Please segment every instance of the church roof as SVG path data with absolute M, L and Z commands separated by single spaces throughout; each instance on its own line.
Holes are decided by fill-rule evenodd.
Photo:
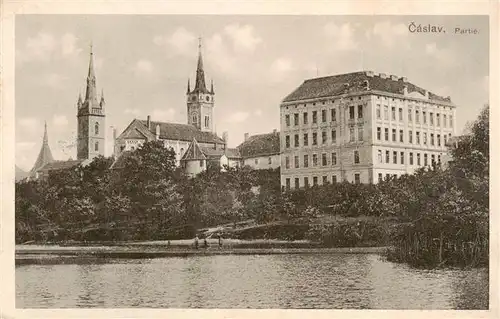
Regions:
M 406 85 L 408 93 L 417 92 L 425 96 L 426 90 L 411 83 L 406 81 L 406 79 L 388 75 L 386 76 L 369 71 L 363 71 L 310 79 L 306 80 L 295 90 L 284 99 L 283 102 L 289 102 L 317 98 L 341 95 L 352 92 L 371 90 L 379 91 L 396 94 L 403 94 Z M 451 103 L 450 97 L 442 97 L 429 91 L 429 99 L 440 102 Z
M 251 136 L 237 147 L 240 153 L 243 158 L 247 158 L 263 156 L 274 155 L 280 153 L 280 132 L 271 132 L 273 133 L 260 134 Z
M 195 139 L 200 143 L 211 143 L 224 144 L 224 140 L 213 133 L 199 130 L 195 126 L 188 124 L 171 123 L 167 122 L 161 122 L 151 121 L 149 130 L 154 136 L 156 133 L 156 126 L 159 125 L 160 129 L 160 139 L 176 140 L 185 141 L 191 141 Z M 140 122 L 147 128 L 147 120 L 141 120 Z
M 50 148 L 48 144 L 48 138 L 47 127 L 46 123 L 45 123 L 43 140 L 41 149 L 33 167 L 30 171 L 29 175 L 34 176 L 38 170 L 39 170 L 45 165 L 54 161 Z
M 39 170 L 45 172 L 56 170 L 62 170 L 72 168 L 81 164 L 86 160 L 76 160 L 56 161 L 52 162 L 45 165 Z
M 220 149 L 222 148 L 216 149 L 209 147 L 200 146 L 196 140 L 197 139 L 193 139 L 181 160 L 199 160 L 220 158 L 221 156 L 226 155 L 230 159 L 240 159 L 241 157 L 238 149 L 232 148 Z

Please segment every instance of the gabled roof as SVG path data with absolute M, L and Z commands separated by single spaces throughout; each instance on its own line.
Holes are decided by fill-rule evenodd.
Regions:
M 198 143 L 211 143 L 224 144 L 224 140 L 213 133 L 199 130 L 195 126 L 187 124 L 183 124 L 164 122 L 151 121 L 149 132 L 155 136 L 156 136 L 156 126 L 159 125 L 160 129 L 160 139 L 176 140 L 187 141 L 192 141 L 194 137 Z M 147 130 L 147 120 L 139 120 L 144 126 Z
M 207 158 L 205 154 L 197 142 L 196 139 L 193 139 L 188 148 L 184 154 L 181 160 L 181 161 L 192 160 L 204 160 Z
M 208 157 L 213 158 L 219 158 L 223 155 L 226 155 L 227 158 L 232 159 L 241 159 L 241 156 L 238 149 L 234 148 L 219 149 L 215 149 L 207 147 L 200 147 L 200 148 L 204 154 Z
M 216 149 L 209 147 L 204 147 L 199 145 L 195 138 L 190 144 L 188 148 L 183 156 L 181 160 L 185 161 L 190 160 L 218 159 L 225 154 L 227 158 L 232 159 L 240 159 L 241 157 L 238 150 L 234 148 L 220 149 L 221 148 Z
M 83 164 L 84 160 L 68 160 L 64 161 L 56 161 L 46 164 L 39 170 L 45 172 L 56 170 L 62 170 L 72 168 L 77 166 L 81 164 Z
M 280 132 L 271 132 L 273 133 L 261 134 L 251 136 L 237 147 L 240 153 L 243 158 L 249 158 L 263 156 L 275 155 L 280 153 Z
M 284 99 L 283 102 L 289 102 L 317 98 L 340 95 L 355 91 L 366 91 L 365 86 L 366 80 L 368 84 L 368 90 L 373 90 L 396 94 L 402 94 L 406 85 L 408 93 L 414 92 L 418 92 L 425 97 L 425 89 L 419 87 L 401 78 L 393 79 L 390 75 L 384 78 L 370 71 L 365 72 L 357 72 L 317 78 L 305 80 L 301 85 Z M 429 93 L 429 100 L 451 103 L 450 97 L 442 97 L 430 92 Z

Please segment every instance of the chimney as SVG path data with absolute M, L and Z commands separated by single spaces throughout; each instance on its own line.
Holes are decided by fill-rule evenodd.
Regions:
M 276 134 L 277 133 L 277 129 L 273 129 L 273 133 Z
M 149 114 L 147 117 L 147 126 L 150 131 L 151 129 L 151 120 Z
M 156 139 L 159 140 L 160 138 L 160 127 L 158 123 L 156 126 Z
M 429 97 L 429 93 L 426 89 L 425 91 L 425 98 L 428 99 Z
M 391 80 L 396 81 L 398 80 L 398 76 L 394 75 L 390 75 Z
M 244 133 L 244 141 L 247 141 L 249 137 L 249 133 Z
M 375 76 L 374 75 L 374 72 L 372 71 L 367 71 L 365 72 L 366 76 L 371 77 Z
M 406 85 L 404 85 L 403 90 L 403 95 L 406 96 L 408 95 L 408 86 Z

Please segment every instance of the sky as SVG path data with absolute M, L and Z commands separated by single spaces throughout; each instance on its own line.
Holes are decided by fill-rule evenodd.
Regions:
M 112 129 L 116 128 L 118 136 L 134 118 L 145 119 L 149 114 L 153 120 L 186 123 L 186 90 L 188 78 L 194 83 L 198 50 L 198 38 L 202 38 L 202 50 L 207 84 L 213 79 L 215 92 L 214 124 L 218 135 L 228 131 L 229 147 L 234 147 L 243 141 L 244 134 L 266 133 L 279 128 L 279 106 L 282 100 L 305 80 L 311 78 L 365 70 L 408 77 L 408 81 L 442 96 L 449 96 L 457 106 L 457 132 L 462 132 L 467 122 L 474 120 L 489 97 L 489 24 L 487 16 L 342 16 L 294 15 L 282 16 L 260 15 L 252 16 L 234 15 L 17 15 L 15 25 L 16 165 L 28 171 L 34 164 L 42 143 L 44 121 L 47 122 L 50 146 L 55 159 L 63 160 L 76 157 L 76 103 L 80 92 L 84 96 L 89 60 L 89 47 L 92 42 L 98 93 L 103 90 L 106 102 L 106 155 L 112 155 Z M 413 21 L 416 26 L 430 24 L 444 27 L 447 33 L 410 33 L 408 27 Z M 478 34 L 454 34 L 455 27 L 478 29 Z

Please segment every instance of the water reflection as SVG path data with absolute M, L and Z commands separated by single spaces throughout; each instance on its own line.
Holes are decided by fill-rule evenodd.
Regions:
M 111 260 L 107 263 L 93 264 L 52 265 L 48 266 L 30 265 L 16 267 L 16 302 L 18 308 L 63 308 L 86 307 L 115 308 L 136 307 L 175 308 L 325 308 L 350 309 L 486 309 L 488 304 L 488 289 L 488 273 L 483 270 L 461 271 L 425 271 L 387 262 L 374 255 L 339 255 L 262 255 L 238 256 L 232 255 L 220 256 L 131 260 Z

